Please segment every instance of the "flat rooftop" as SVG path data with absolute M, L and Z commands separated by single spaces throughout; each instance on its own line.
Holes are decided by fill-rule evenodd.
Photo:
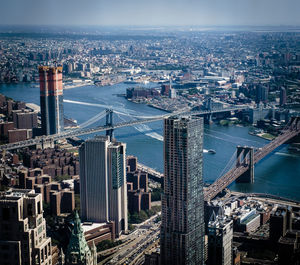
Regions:
M 89 222 L 85 222 L 81 224 L 82 228 L 84 232 L 84 233 L 94 229 L 97 228 L 101 228 L 103 226 L 107 224 L 105 223 L 97 223 Z

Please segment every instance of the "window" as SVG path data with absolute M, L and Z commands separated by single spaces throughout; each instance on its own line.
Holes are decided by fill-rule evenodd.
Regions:
M 38 214 L 41 214 L 41 205 L 40 200 L 37 205 L 38 210 Z
M 28 204 L 27 212 L 28 216 L 32 216 L 33 214 L 32 208 L 32 204 Z
M 2 214 L 3 220 L 9 220 L 10 218 L 10 209 L 8 208 L 2 208 Z

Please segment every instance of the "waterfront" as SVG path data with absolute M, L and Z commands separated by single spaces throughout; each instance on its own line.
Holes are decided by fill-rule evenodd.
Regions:
M 117 97 L 116 94 L 125 93 L 125 89 L 131 85 L 119 84 L 114 86 L 100 87 L 94 86 L 78 87 L 70 89 L 64 91 L 64 110 L 66 116 L 77 120 L 79 124 L 91 118 L 106 108 L 112 108 L 133 115 L 138 115 L 151 116 L 160 114 L 165 112 L 140 104 L 136 104 L 128 101 L 122 97 Z M 300 156 L 288 153 L 287 146 L 283 146 L 273 154 L 264 159 L 255 168 L 255 184 L 233 184 L 229 187 L 236 191 L 269 193 L 286 197 L 293 199 L 300 200 Z M 214 124 L 205 126 L 204 135 L 204 148 L 217 150 L 215 155 L 204 153 L 204 181 L 211 182 L 220 176 L 225 166 L 232 156 L 237 145 L 249 145 L 259 147 L 263 146 L 268 141 L 248 134 L 248 128 L 236 126 L 223 127 Z M 140 162 L 163 172 L 163 153 L 162 122 L 158 121 L 153 123 L 118 129 L 115 133 L 117 139 L 127 143 L 127 153 L 138 156 Z M 13 84 L 9 85 L 0 85 L 0 92 L 16 100 L 20 100 L 30 103 L 34 103 L 39 105 L 39 88 L 32 84 Z M 125 116 L 119 117 L 114 114 L 114 122 L 130 119 Z

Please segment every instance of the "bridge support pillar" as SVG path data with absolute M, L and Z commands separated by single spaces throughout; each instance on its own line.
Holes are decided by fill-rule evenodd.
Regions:
M 208 114 L 204 115 L 204 121 L 206 124 L 210 124 L 213 123 L 212 118 L 212 114 Z
M 245 147 L 237 146 L 237 161 L 236 166 L 241 166 L 248 167 L 248 170 L 238 178 L 236 180 L 237 183 L 254 183 L 254 148 L 252 147 Z
M 289 123 L 291 127 L 292 130 L 299 131 L 299 134 L 293 138 L 289 141 L 287 142 L 290 143 L 295 143 L 300 144 L 300 117 L 291 117 L 291 119 Z
M 43 140 L 38 144 L 36 146 L 37 149 L 43 149 L 50 148 L 54 148 L 54 141 L 51 139 L 46 139 L 48 140 Z
M 112 126 L 113 124 L 113 110 L 111 109 L 107 109 L 106 112 L 106 126 Z M 113 134 L 113 129 L 109 129 L 107 130 L 106 131 L 106 136 L 109 136 L 110 138 L 110 140 L 112 140 Z

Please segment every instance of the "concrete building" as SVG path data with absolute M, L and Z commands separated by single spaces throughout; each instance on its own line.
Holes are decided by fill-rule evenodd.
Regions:
M 280 237 L 279 241 L 278 242 L 278 264 L 280 265 L 293 264 L 297 265 L 300 264 L 300 232 L 295 230 L 293 231 L 288 231 L 285 236 Z
M 284 106 L 285 105 L 287 100 L 286 89 L 283 87 L 281 87 L 280 90 L 280 106 Z
M 290 209 L 283 207 L 278 207 L 273 210 L 270 217 L 270 232 L 269 236 L 272 241 L 276 242 L 278 241 L 280 237 L 285 236 L 288 230 L 292 229 L 292 214 L 291 209 Z
M 81 226 L 83 230 L 85 238 L 89 247 L 92 247 L 95 242 L 96 245 L 102 241 L 107 240 L 113 241 L 115 238 L 115 227 L 114 222 L 106 223 L 96 223 L 86 222 L 81 225 Z
M 269 89 L 266 85 L 260 84 L 258 84 L 256 88 L 256 101 L 257 103 L 262 102 L 267 102 L 268 100 Z
M 115 225 L 115 231 L 117 237 L 123 232 L 128 230 L 127 213 L 127 195 L 126 172 L 126 144 L 114 141 L 110 141 L 109 137 L 102 137 L 98 136 L 93 139 L 88 140 L 83 143 L 79 149 L 80 163 L 80 189 L 81 215 L 84 221 L 98 222 L 99 223 L 114 221 Z
M 260 213 L 259 215 L 256 211 L 256 209 L 253 209 L 248 212 L 243 213 L 238 219 L 237 222 L 237 229 L 235 230 L 242 232 L 247 232 L 251 233 L 258 229 L 260 226 L 260 218 L 261 220 Z
M 137 157 L 133 156 L 127 156 L 126 161 L 127 166 L 129 167 L 128 172 L 135 172 L 137 169 Z
M 42 133 L 43 135 L 47 135 L 54 134 L 62 132 L 64 128 L 63 107 L 63 97 L 62 74 L 62 67 L 57 67 L 39 66 L 40 90 L 40 101 L 41 111 Z
M 233 221 L 222 216 L 216 216 L 214 211 L 208 224 L 208 265 L 232 265 L 232 252 L 233 230 Z
M 161 237 L 161 263 L 174 265 L 195 264 L 199 265 L 204 264 L 204 238 L 205 234 L 204 227 L 204 208 L 203 189 L 202 166 L 203 134 L 203 118 L 181 117 L 171 117 L 164 120 L 164 191 L 162 195 L 162 214 Z
M 46 236 L 46 222 L 43 216 L 42 194 L 34 194 L 34 190 L 18 189 L 11 189 L 0 197 L 0 258 L 1 256 L 0 263 L 3 264 L 13 265 L 17 264 L 24 265 L 48 265 L 52 264 L 51 245 L 51 238 Z

